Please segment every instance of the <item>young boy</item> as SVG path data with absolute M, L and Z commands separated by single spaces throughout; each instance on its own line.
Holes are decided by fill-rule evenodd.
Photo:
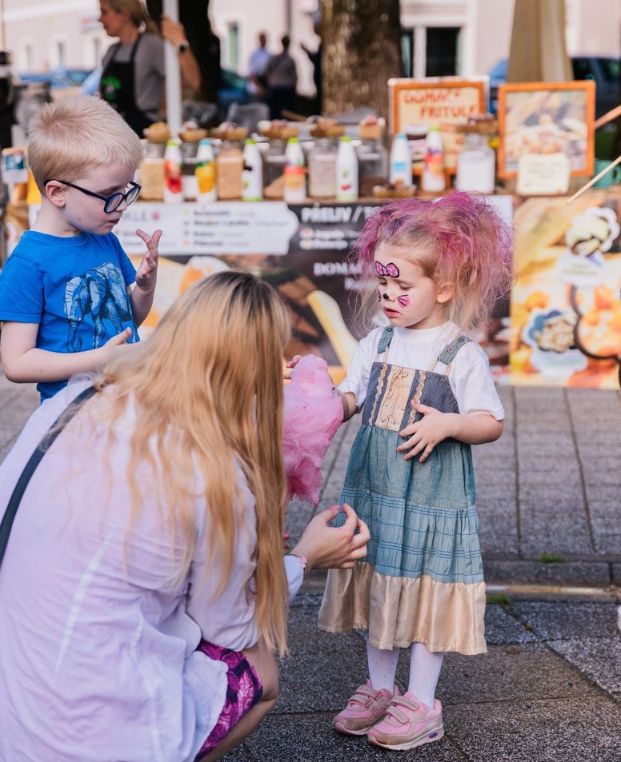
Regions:
M 151 236 L 141 230 L 135 231 L 148 247 L 137 273 L 112 230 L 141 188 L 132 180 L 141 159 L 141 145 L 135 133 L 107 103 L 90 96 L 69 97 L 45 107 L 30 126 L 28 152 L 30 166 L 42 197 L 41 208 L 33 229 L 25 231 L 0 275 L 0 320 L 3 324 L 0 340 L 0 356 L 6 377 L 15 382 L 37 382 L 42 402 L 60 390 L 74 374 L 97 370 L 111 360 L 121 343 L 138 341 L 137 329 L 151 309 L 156 283 L 160 229 Z

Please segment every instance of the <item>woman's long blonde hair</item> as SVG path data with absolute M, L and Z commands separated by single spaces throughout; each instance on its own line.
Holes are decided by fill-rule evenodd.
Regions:
M 204 497 L 209 519 L 205 540 L 209 545 L 209 558 L 217 557 L 222 567 L 221 590 L 231 572 L 237 527 L 237 468 L 241 467 L 256 503 L 256 615 L 259 632 L 270 647 L 286 651 L 286 615 L 287 589 L 283 561 L 283 539 L 286 491 L 282 444 L 283 412 L 282 357 L 290 329 L 286 309 L 275 290 L 265 282 L 245 273 L 226 271 L 207 277 L 185 292 L 169 310 L 149 339 L 111 364 L 96 383 L 107 402 L 101 406 L 107 423 L 120 419 L 129 404 L 135 405 L 136 415 L 131 437 L 127 477 L 133 496 L 130 532 L 142 505 L 145 463 L 151 469 L 153 489 L 159 489 L 172 537 L 180 525 L 184 553 L 178 578 L 187 574 L 195 547 L 197 497 Z

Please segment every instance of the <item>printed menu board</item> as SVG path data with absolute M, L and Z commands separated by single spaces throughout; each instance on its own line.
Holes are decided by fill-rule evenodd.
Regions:
M 178 295 L 198 279 L 220 270 L 240 268 L 262 277 L 276 287 L 288 306 L 292 325 L 292 338 L 287 351 L 288 355 L 315 353 L 326 359 L 336 382 L 344 377 L 361 332 L 356 316 L 359 270 L 350 253 L 365 221 L 380 203 L 314 203 L 289 205 L 278 202 L 196 204 L 172 205 L 143 202 L 129 207 L 116 231 L 125 249 L 137 265 L 145 248 L 134 232 L 139 226 L 150 232 L 159 227 L 163 229 L 159 273 L 153 309 L 140 330 L 142 336 L 147 335 Z M 500 305 L 489 326 L 482 326 L 478 336 L 496 368 L 506 367 L 508 362 L 507 305 Z M 511 221 L 512 197 L 494 196 L 489 199 Z

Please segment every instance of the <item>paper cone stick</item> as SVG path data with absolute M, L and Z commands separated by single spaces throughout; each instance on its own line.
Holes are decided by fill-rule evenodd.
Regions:
M 621 163 L 621 155 L 620 155 L 587 183 L 578 190 L 573 196 L 568 199 L 566 203 L 570 204 L 596 183 L 600 179 L 613 169 L 616 166 Z

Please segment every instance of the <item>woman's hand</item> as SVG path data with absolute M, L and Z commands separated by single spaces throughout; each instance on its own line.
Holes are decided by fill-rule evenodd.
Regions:
M 343 504 L 342 509 L 347 515 L 345 523 L 339 527 L 332 527 L 328 524 L 335 518 L 339 510 L 339 506 L 335 505 L 317 514 L 306 527 L 300 540 L 290 553 L 305 557 L 307 561 L 306 572 L 314 568 L 351 568 L 357 560 L 364 558 L 367 553 L 366 547 L 370 537 L 369 530 L 365 522 L 358 518 L 354 510 L 348 504 Z
M 186 33 L 183 25 L 179 22 L 175 21 L 163 13 L 160 20 L 160 28 L 162 36 L 176 48 L 177 48 L 179 44 L 186 41 Z

